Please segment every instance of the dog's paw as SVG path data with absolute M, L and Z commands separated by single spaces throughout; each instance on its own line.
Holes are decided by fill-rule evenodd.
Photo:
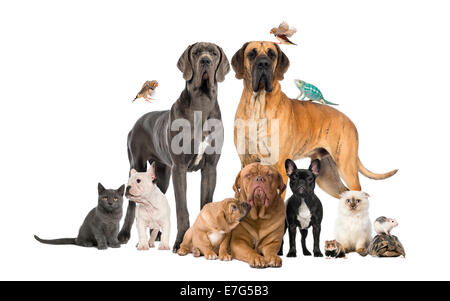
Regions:
M 249 263 L 250 267 L 255 268 L 265 268 L 267 267 L 267 263 L 265 258 L 264 257 L 260 255 L 256 255 L 250 259 L 248 263 Z
M 159 250 L 170 250 L 169 246 L 164 244 L 160 243 L 158 249 Z
M 180 247 L 181 242 L 175 242 L 175 244 L 174 244 L 172 249 L 173 253 L 177 253 L 177 252 Z
M 290 250 L 287 255 L 287 257 L 296 257 L 296 251 L 294 250 Z
M 303 251 L 303 255 L 306 256 L 311 256 L 312 254 L 306 249 L 304 250 Z
M 227 253 L 223 254 L 219 254 L 219 259 L 222 261 L 231 261 L 232 259 L 232 255 Z
M 155 246 L 154 242 L 148 242 L 149 249 L 150 248 L 154 248 Z
M 199 257 L 201 256 L 201 252 L 200 249 L 196 248 L 195 247 L 192 251 L 194 257 Z
M 207 253 L 204 255 L 205 259 L 210 260 L 216 260 L 218 258 L 217 254 L 213 252 L 208 252 L 210 253 Z
M 149 246 L 148 243 L 138 243 L 137 246 L 137 250 L 149 250 Z
M 121 244 L 125 244 L 129 241 L 130 237 L 130 232 L 122 231 L 120 231 L 118 235 L 118 240 Z
M 318 252 L 314 252 L 314 257 L 323 257 L 323 255 L 319 250 Z
M 283 251 L 281 248 L 277 254 L 278 256 L 282 256 L 283 255 Z
M 177 252 L 178 255 L 183 256 L 187 255 L 189 252 L 189 250 L 185 248 L 181 247 L 180 247 Z
M 266 257 L 266 261 L 268 266 L 271 267 L 281 267 L 282 265 L 282 260 L 279 256 L 275 255 L 271 255 L 271 256 Z

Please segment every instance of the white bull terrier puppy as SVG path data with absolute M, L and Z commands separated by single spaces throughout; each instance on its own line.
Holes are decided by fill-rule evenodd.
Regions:
M 158 250 L 169 250 L 170 222 L 170 208 L 166 197 L 157 186 L 155 182 L 156 178 L 155 173 L 155 166 L 153 162 L 147 172 L 138 172 L 134 169 L 131 170 L 126 193 L 127 198 L 137 203 L 136 223 L 139 239 L 137 246 L 137 250 L 147 250 L 154 247 L 154 243 L 159 229 L 162 233 Z M 149 241 L 147 235 L 147 228 L 152 229 Z

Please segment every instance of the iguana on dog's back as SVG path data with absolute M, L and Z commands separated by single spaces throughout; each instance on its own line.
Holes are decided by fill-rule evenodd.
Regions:
M 330 102 L 324 99 L 324 98 L 321 92 L 317 87 L 313 85 L 298 79 L 294 81 L 297 87 L 300 91 L 301 92 L 297 99 L 302 100 L 306 97 L 308 97 L 310 101 L 315 101 L 319 102 L 323 104 L 332 105 L 338 105 L 338 104 Z

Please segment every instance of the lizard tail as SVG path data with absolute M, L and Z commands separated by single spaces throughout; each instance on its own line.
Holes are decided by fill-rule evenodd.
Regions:
M 337 105 L 335 106 L 339 105 L 339 104 L 327 101 L 328 100 L 322 99 L 323 100 L 325 104 L 330 105 Z

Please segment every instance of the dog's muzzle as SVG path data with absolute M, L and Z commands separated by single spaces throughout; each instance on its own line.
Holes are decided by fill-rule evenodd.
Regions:
M 258 58 L 257 58 L 253 66 L 252 77 L 252 87 L 254 92 L 258 92 L 260 90 L 264 88 L 266 92 L 271 92 L 273 88 L 273 81 L 272 62 L 267 56 L 263 56 Z

